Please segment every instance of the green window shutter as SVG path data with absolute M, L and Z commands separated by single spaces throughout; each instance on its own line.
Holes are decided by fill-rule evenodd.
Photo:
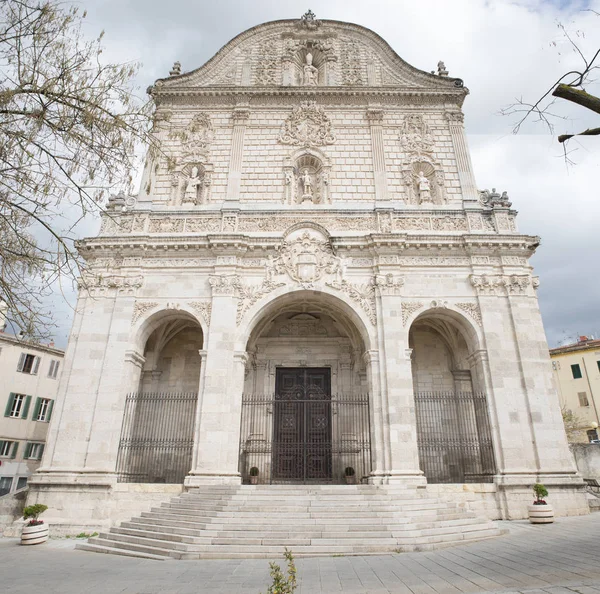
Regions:
M 23 370 L 26 354 L 23 352 L 22 352 L 19 359 L 17 369 L 18 372 L 22 372 Z
M 44 445 L 43 443 L 39 449 L 38 460 L 42 460 L 43 455 L 45 447 L 45 443 Z
M 15 441 L 13 445 L 12 451 L 11 454 L 11 459 L 15 459 L 18 449 L 19 442 Z
M 32 420 L 37 420 L 38 418 L 42 402 L 42 398 L 38 397 L 36 399 Z
M 15 393 L 10 393 L 5 412 L 4 416 L 9 418 L 11 412 L 15 397 Z
M 31 453 L 32 446 L 33 444 L 29 442 L 27 442 L 25 450 L 24 458 L 27 459 L 30 457 Z
M 34 359 L 32 370 L 30 374 L 37 375 L 38 370 L 41 358 L 38 356 L 37 355 Z
M 50 400 L 47 411 L 46 417 L 46 421 L 49 422 L 51 420 L 52 412 L 54 404 L 54 400 Z
M 0 440 L 0 452 L 2 452 L 4 447 L 5 442 L 4 440 Z
M 20 418 L 25 419 L 27 419 L 27 417 L 29 410 L 30 404 L 32 397 L 33 396 L 27 395 L 24 403 L 22 413 Z

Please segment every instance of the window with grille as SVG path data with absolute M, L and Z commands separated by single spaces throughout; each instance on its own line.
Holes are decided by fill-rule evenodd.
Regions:
M 578 392 L 579 404 L 582 407 L 588 407 L 589 403 L 586 392 Z

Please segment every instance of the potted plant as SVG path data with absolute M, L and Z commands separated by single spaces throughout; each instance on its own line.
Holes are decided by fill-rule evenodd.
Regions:
M 529 522 L 536 524 L 552 523 L 554 520 L 554 512 L 552 506 L 546 502 L 544 498 L 548 496 L 548 491 L 543 484 L 536 483 L 533 487 L 533 490 L 536 498 L 533 503 L 534 504 L 528 506 Z
M 356 480 L 355 471 L 353 467 L 346 467 L 344 473 L 345 478 L 347 484 L 355 484 Z
M 250 484 L 256 485 L 258 482 L 259 469 L 255 466 L 250 468 Z
M 23 518 L 30 521 L 22 528 L 21 545 L 27 545 L 40 544 L 48 540 L 49 532 L 48 525 L 43 522 L 43 520 L 39 520 L 38 516 L 48 509 L 46 505 L 40 504 L 36 504 L 25 507 L 23 511 Z

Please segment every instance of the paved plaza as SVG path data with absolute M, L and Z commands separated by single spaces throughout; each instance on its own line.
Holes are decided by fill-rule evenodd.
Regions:
M 444 594 L 486 592 L 533 592 L 593 594 L 600 593 L 600 513 L 588 516 L 559 519 L 554 525 L 534 526 L 522 521 L 500 523 L 511 531 L 509 535 L 473 544 L 443 549 L 432 552 L 352 557 L 305 558 L 297 560 L 299 581 L 298 594 L 329 594 L 333 592 L 381 594 L 385 593 Z M 2 591 L 13 594 L 37 591 L 46 593 L 75 594 L 162 594 L 235 593 L 258 594 L 267 590 L 269 581 L 267 560 L 156 561 L 92 553 L 74 550 L 75 539 L 53 539 L 47 544 L 29 548 L 20 547 L 16 539 L 0 539 L 1 575 Z

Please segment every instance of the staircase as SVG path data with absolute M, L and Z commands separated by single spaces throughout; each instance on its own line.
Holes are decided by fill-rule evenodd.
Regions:
M 78 549 L 156 559 L 257 558 L 280 556 L 286 546 L 297 556 L 344 555 L 358 555 L 425 550 L 497 536 L 504 533 L 491 521 L 477 517 L 451 503 L 429 497 L 425 491 L 412 488 L 368 485 L 280 485 L 258 486 L 208 486 L 191 490 L 150 511 L 77 545 Z

